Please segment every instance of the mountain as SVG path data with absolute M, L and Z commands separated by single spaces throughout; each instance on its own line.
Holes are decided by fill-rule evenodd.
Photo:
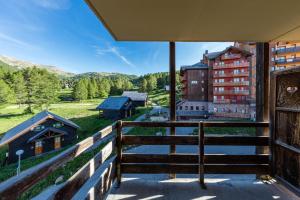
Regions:
M 59 76 L 66 77 L 70 77 L 75 75 L 74 73 L 66 72 L 59 68 L 55 66 L 45 65 L 32 63 L 27 61 L 19 60 L 11 57 L 0 55 L 0 66 L 2 66 L 6 69 L 10 68 L 12 70 L 20 70 L 26 68 L 35 66 L 38 68 L 40 68 L 48 70 L 48 71 L 56 74 Z
M 54 66 L 40 64 L 36 64 L 31 62 L 21 60 L 6 56 L 0 55 L 0 66 L 2 70 L 3 71 L 7 72 L 8 71 L 13 71 L 20 70 L 26 68 L 35 66 L 39 68 L 45 69 L 59 76 L 60 78 L 65 79 L 73 78 L 76 79 L 87 77 L 87 78 L 94 77 L 108 77 L 112 78 L 119 77 L 125 77 L 131 80 L 139 77 L 135 75 L 130 75 L 118 73 L 100 72 L 89 72 L 78 74 L 76 74 L 64 71 L 58 67 Z

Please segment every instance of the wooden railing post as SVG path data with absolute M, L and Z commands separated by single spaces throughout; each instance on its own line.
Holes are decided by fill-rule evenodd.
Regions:
M 120 186 L 121 182 L 121 169 L 122 153 L 122 122 L 120 119 L 117 124 L 117 136 L 116 140 L 117 150 L 117 186 Z
M 206 188 L 204 181 L 204 131 L 203 122 L 201 122 L 203 121 L 199 122 L 199 135 L 198 133 L 199 137 L 199 178 L 200 184 L 203 189 L 207 189 Z

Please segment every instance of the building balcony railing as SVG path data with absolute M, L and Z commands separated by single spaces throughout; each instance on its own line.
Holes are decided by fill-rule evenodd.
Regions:
M 227 55 L 223 55 L 222 58 L 222 59 L 226 60 L 227 59 L 237 59 L 241 57 L 241 55 L 239 54 L 231 54 Z
M 275 61 L 276 64 L 283 64 L 296 63 L 300 62 L 300 57 L 295 57 L 297 58 L 284 59 L 280 59 Z
M 240 90 L 239 91 L 235 90 L 225 90 L 223 91 L 215 91 L 213 92 L 215 96 L 216 95 L 248 95 L 251 93 L 247 90 L 242 90 L 244 91 Z
M 296 47 L 293 47 L 282 49 L 275 50 L 275 53 L 278 54 L 292 53 L 296 52 L 300 52 L 300 46 Z
M 214 81 L 213 86 L 247 86 L 249 85 L 249 81 L 241 81 L 239 82 L 215 82 Z
M 231 68 L 238 68 L 247 67 L 249 66 L 249 62 L 242 62 L 238 64 L 231 63 L 231 64 L 219 65 L 215 65 L 214 64 L 213 69 L 221 69 L 228 68 L 226 69 Z
M 224 104 L 227 103 L 231 103 L 230 99 L 225 99 L 221 100 L 213 100 L 213 103 L 220 103 Z
M 251 114 L 247 113 L 242 113 L 226 112 L 215 112 L 214 115 L 216 117 L 222 117 L 237 118 L 250 118 L 251 116 Z
M 238 73 L 230 73 L 218 74 L 214 74 L 213 76 L 218 78 L 221 77 L 219 78 L 224 77 L 242 77 L 240 76 L 248 77 L 249 76 L 249 72 L 242 72 Z

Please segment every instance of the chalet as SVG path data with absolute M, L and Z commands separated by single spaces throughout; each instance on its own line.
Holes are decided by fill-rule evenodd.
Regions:
M 100 104 L 96 109 L 99 110 L 99 117 L 100 115 L 101 110 L 103 115 L 103 116 L 108 119 L 116 120 L 126 118 L 131 116 L 134 111 L 134 107 L 132 101 L 129 97 L 119 96 L 121 97 L 109 97 Z
M 132 101 L 133 105 L 136 107 L 143 106 L 143 107 L 147 105 L 148 98 L 148 94 L 146 93 L 140 93 L 136 91 L 124 91 L 122 95 L 122 96 L 129 97 Z
M 22 155 L 22 159 L 48 152 L 59 149 L 74 142 L 77 136 L 76 132 L 79 126 L 72 122 L 48 111 L 42 111 L 31 118 L 27 120 L 6 132 L 6 133 L 0 142 L 0 146 L 7 144 L 9 148 L 8 159 L 8 163 L 16 162 L 18 158 L 15 152 L 21 149 L 24 150 L 24 154 Z

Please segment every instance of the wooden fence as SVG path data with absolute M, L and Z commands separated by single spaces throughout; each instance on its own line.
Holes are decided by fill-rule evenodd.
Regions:
M 268 127 L 268 123 L 220 122 L 137 122 L 119 121 L 105 128 L 93 135 L 45 162 L 22 172 L 19 176 L 13 177 L 5 181 L 0 184 L 0 199 L 15 199 L 41 180 L 45 178 L 58 168 L 64 165 L 69 161 L 90 149 L 105 143 L 103 148 L 88 162 L 66 181 L 58 186 L 45 196 L 43 194 L 43 199 L 70 199 L 76 196 L 80 199 L 103 199 L 108 193 L 115 180 L 115 178 L 120 185 L 122 173 L 170 173 L 199 174 L 199 180 L 204 188 L 204 174 L 207 173 L 236 173 L 264 174 L 269 173 L 269 155 L 264 154 L 258 155 L 228 155 L 204 154 L 204 149 L 205 145 L 234 145 L 269 146 L 269 137 L 224 136 L 220 137 L 210 136 L 205 136 L 205 127 Z M 199 132 L 198 136 L 143 136 L 123 135 L 121 129 L 125 127 L 168 127 L 172 128 L 181 127 L 199 127 Z M 143 154 L 123 153 L 122 148 L 126 145 L 197 145 L 199 148 L 199 154 Z M 98 168 L 100 174 L 89 188 L 81 194 L 80 192 L 84 186 L 96 172 Z
M 204 127 L 261 127 L 268 128 L 269 124 L 264 122 L 189 122 L 127 122 L 123 121 L 121 127 L 194 127 L 199 127 L 199 132 L 198 136 L 142 136 L 122 135 L 121 129 L 118 129 L 117 143 L 120 145 L 118 154 L 118 158 L 120 165 L 120 171 L 118 171 L 118 182 L 121 182 L 121 173 L 166 173 L 199 174 L 200 182 L 204 188 L 204 174 L 269 174 L 269 164 L 270 162 L 268 154 L 252 155 L 230 155 L 204 154 L 204 147 L 207 145 L 226 145 L 249 146 L 269 146 L 269 137 L 263 136 L 256 137 L 246 136 L 205 136 Z M 145 154 L 123 153 L 121 150 L 123 145 L 198 145 L 199 149 L 199 154 Z
M 105 128 L 68 149 L 56 156 L 25 171 L 21 172 L 19 176 L 15 176 L 5 181 L 0 184 L 0 199 L 15 199 L 35 184 L 49 175 L 54 171 L 76 157 L 77 157 L 90 148 L 107 143 L 102 150 L 76 173 L 64 183 L 60 185 L 57 190 L 53 192 L 49 199 L 70 199 L 85 182 L 93 175 L 97 168 L 98 168 L 103 164 L 109 165 L 110 172 L 115 168 L 115 158 L 108 160 L 107 159 L 114 152 L 115 142 L 115 136 L 114 131 L 117 126 L 116 122 L 112 125 L 108 126 Z M 111 183 L 115 176 L 115 172 L 113 171 L 111 176 L 105 176 L 108 172 L 106 167 L 103 171 L 103 176 L 106 178 L 105 183 Z M 103 181 L 99 179 L 99 184 L 96 188 L 106 188 L 106 192 L 109 187 L 107 184 L 103 185 Z M 106 159 L 110 163 L 105 163 Z

